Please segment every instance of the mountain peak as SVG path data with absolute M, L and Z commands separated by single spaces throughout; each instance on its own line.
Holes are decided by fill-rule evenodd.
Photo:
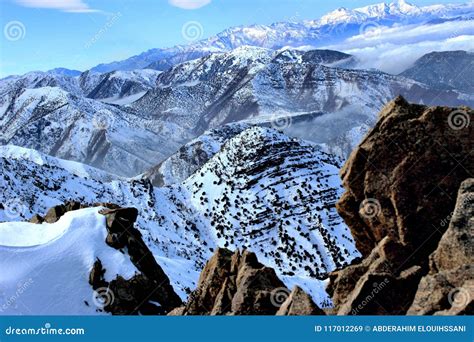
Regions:
M 416 15 L 421 13 L 421 9 L 417 6 L 409 3 L 404 0 L 396 0 L 398 1 L 387 3 L 379 3 L 359 8 L 356 8 L 351 10 L 344 7 L 339 8 L 321 17 L 320 22 L 321 25 L 330 24 L 335 24 L 343 22 L 347 23 L 352 22 L 358 23 L 370 19 L 378 19 L 398 15 Z

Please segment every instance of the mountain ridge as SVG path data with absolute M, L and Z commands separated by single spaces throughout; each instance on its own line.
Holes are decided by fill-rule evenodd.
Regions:
M 94 71 L 104 72 L 121 69 L 126 70 L 149 67 L 153 62 L 159 62 L 162 58 L 165 62 L 175 55 L 180 63 L 195 58 L 200 54 L 204 55 L 214 52 L 224 52 L 245 45 L 250 45 L 277 49 L 287 46 L 297 47 L 310 45 L 316 48 L 321 45 L 320 39 L 324 37 L 327 41 L 329 33 L 337 34 L 340 39 L 354 33 L 359 33 L 361 28 L 360 24 L 366 22 L 374 24 L 378 21 L 383 21 L 393 22 L 400 19 L 406 24 L 417 23 L 441 17 L 454 17 L 472 12 L 474 7 L 471 3 L 419 7 L 400 0 L 389 4 L 382 3 L 351 10 L 341 8 L 327 14 L 318 20 L 308 20 L 300 22 L 279 22 L 268 25 L 259 25 L 239 26 L 226 29 L 212 37 L 197 42 L 193 42 L 188 45 L 180 45 L 170 48 L 156 48 L 122 61 L 101 64 L 90 69 Z M 164 62 L 167 67 L 176 63 Z M 283 40 L 283 34 L 278 32 L 286 32 Z M 344 12 L 346 17 L 339 15 Z M 300 39 L 307 36 L 307 39 Z M 262 41 L 261 37 L 265 37 Z
M 274 268 L 288 287 L 298 284 L 320 304 L 327 300 L 322 281 L 327 272 L 348 263 L 359 255 L 347 230 L 335 213 L 334 204 L 341 190 L 338 175 L 339 159 L 323 152 L 316 146 L 300 140 L 290 138 L 279 132 L 268 128 L 250 127 L 228 140 L 216 154 L 182 183 L 162 188 L 153 187 L 149 181 L 136 179 L 114 179 L 108 183 L 89 177 L 83 178 L 64 169 L 61 163 L 39 165 L 24 155 L 22 159 L 12 160 L 0 157 L 1 180 L 0 204 L 0 221 L 28 219 L 34 214 L 44 215 L 49 208 L 70 200 L 88 203 L 114 202 L 122 206 L 137 208 L 140 212 L 137 224 L 145 242 L 172 281 L 175 289 L 183 299 L 187 289 L 195 287 L 198 274 L 217 246 L 233 248 L 252 248 L 263 262 Z M 35 179 L 33 184 L 28 184 L 27 179 Z M 300 213 L 304 207 L 307 214 Z M 286 217 L 280 222 L 279 217 Z

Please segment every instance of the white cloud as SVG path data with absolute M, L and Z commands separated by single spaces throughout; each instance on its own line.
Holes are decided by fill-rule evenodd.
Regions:
M 62 10 L 60 11 L 75 13 L 84 13 L 99 12 L 99 10 L 93 9 L 81 0 L 16 0 L 16 4 L 17 3 L 22 6 L 34 8 L 40 8 Z
M 420 57 L 427 53 L 434 51 L 443 51 L 460 50 L 473 51 L 474 47 L 474 31 L 472 28 L 472 21 L 464 21 L 448 22 L 432 25 L 423 25 L 421 26 L 413 25 L 393 27 L 380 27 L 366 35 L 360 35 L 354 36 L 339 44 L 323 47 L 330 49 L 341 51 L 351 54 L 357 57 L 360 61 L 359 67 L 364 68 L 375 68 L 393 74 L 397 74 L 407 69 Z
M 448 51 L 459 50 L 472 51 L 474 46 L 474 36 L 459 36 L 461 37 L 452 38 L 440 41 L 428 41 L 411 44 L 400 45 L 389 43 L 380 45 L 373 47 L 369 47 L 358 49 L 346 50 L 345 52 L 355 55 L 360 61 L 359 67 L 366 68 L 375 68 L 393 74 L 398 74 L 411 67 L 416 60 L 425 54 L 435 51 Z
M 212 0 L 169 0 L 169 3 L 174 6 L 184 9 L 186 9 L 191 10 L 200 8 L 207 5 L 212 2 L 210 1 Z

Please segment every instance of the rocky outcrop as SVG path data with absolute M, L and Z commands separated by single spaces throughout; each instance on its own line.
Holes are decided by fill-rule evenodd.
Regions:
M 428 314 L 447 315 L 474 313 L 474 249 L 473 244 L 474 222 L 474 177 L 463 182 L 459 192 L 456 205 L 448 229 L 442 238 L 436 250 L 430 257 L 430 271 L 420 282 L 413 303 L 408 311 L 408 314 L 424 315 Z
M 408 104 L 403 98 L 399 97 L 383 108 L 376 125 L 353 153 L 341 171 L 344 186 L 346 191 L 337 204 L 339 213 L 350 227 L 358 248 L 366 257 L 384 236 L 391 236 L 407 246 L 417 247 L 425 243 L 424 253 L 433 251 L 447 226 L 441 227 L 441 223 L 445 220 L 453 210 L 457 192 L 461 183 L 473 173 L 472 153 L 474 137 L 472 125 L 463 128 L 454 126 L 456 118 L 468 120 L 474 113 L 468 108 L 427 107 L 420 105 Z
M 274 270 L 259 263 L 255 254 L 246 250 L 242 252 L 237 251 L 234 253 L 226 249 L 218 249 L 211 259 L 209 260 L 201 273 L 197 288 L 189 297 L 186 305 L 173 311 L 169 315 L 276 315 L 309 315 L 322 314 L 322 312 L 305 292 L 297 287 L 291 293 L 277 276 Z
M 338 211 L 349 227 L 364 258 L 361 262 L 331 274 L 328 290 L 334 301 L 333 314 L 404 314 L 408 311 L 416 312 L 412 305 L 416 293 L 415 301 L 422 300 L 418 283 L 429 270 L 450 269 L 460 260 L 472 265 L 462 250 L 472 245 L 472 234 L 463 234 L 464 245 L 454 244 L 455 239 L 449 231 L 444 236 L 454 208 L 459 187 L 464 180 L 474 173 L 472 154 L 474 137 L 470 119 L 473 113 L 471 109 L 465 108 L 429 107 L 409 104 L 399 96 L 382 110 L 377 124 L 352 154 L 341 171 L 346 191 L 337 204 Z M 472 270 L 455 268 L 461 283 L 472 277 Z M 465 210 L 461 221 L 470 220 L 472 213 Z M 429 257 L 435 251 L 430 268 Z M 463 241 L 459 236 L 455 241 Z
M 119 206 L 115 204 L 109 203 L 103 203 L 85 204 L 80 202 L 74 201 L 67 201 L 62 204 L 60 204 L 50 208 L 46 213 L 44 217 L 38 214 L 33 215 L 33 217 L 28 221 L 31 223 L 40 224 L 44 222 L 49 223 L 54 223 L 58 221 L 64 214 L 68 212 L 85 208 L 90 207 L 96 207 L 101 206 L 112 209 L 119 208 Z
M 153 255 L 144 242 L 140 232 L 133 227 L 139 212 L 134 208 L 119 208 L 117 209 L 103 209 L 100 213 L 106 217 L 106 224 L 107 232 L 106 243 L 111 247 L 128 253 L 131 261 L 140 272 L 128 280 L 118 276 L 110 282 L 106 282 L 103 276 L 105 272 L 100 260 L 96 261 L 89 277 L 89 281 L 98 296 L 106 296 L 112 292 L 114 300 L 108 300 L 103 308 L 107 312 L 118 315 L 143 314 L 166 314 L 183 303 L 173 289 L 167 276 L 156 261 Z M 158 302 L 160 306 L 153 304 Z
M 284 316 L 312 315 L 324 315 L 324 313 L 314 302 L 310 296 L 306 293 L 297 285 L 292 291 L 287 298 L 283 303 L 275 315 Z

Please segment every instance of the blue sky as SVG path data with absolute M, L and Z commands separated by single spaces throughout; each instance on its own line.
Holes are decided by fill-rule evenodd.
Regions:
M 124 59 L 154 47 L 165 47 L 187 43 L 182 34 L 182 26 L 189 21 L 197 21 L 203 26 L 203 38 L 210 36 L 232 26 L 252 24 L 268 24 L 276 21 L 314 19 L 338 7 L 354 8 L 380 2 L 376 0 L 225 0 L 54 0 L 0 0 L 0 15 L 3 32 L 0 42 L 0 77 L 13 74 L 20 74 L 34 70 L 46 70 L 56 67 L 84 70 L 100 63 Z M 410 1 L 417 5 L 463 1 L 425 0 Z M 193 9 L 185 8 L 197 3 L 205 5 Z

